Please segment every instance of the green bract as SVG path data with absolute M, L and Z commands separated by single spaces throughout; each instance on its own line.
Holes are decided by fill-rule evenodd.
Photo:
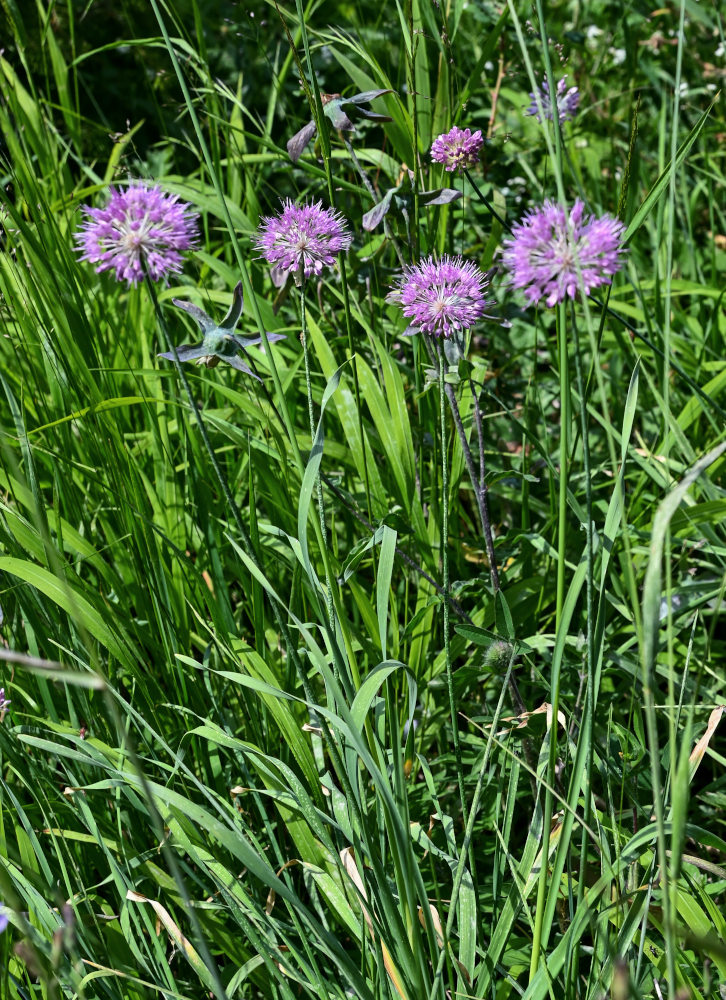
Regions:
M 242 284 L 238 283 L 234 290 L 232 303 L 228 312 L 220 324 L 216 324 L 202 309 L 190 303 L 177 299 L 172 300 L 173 304 L 193 317 L 199 325 L 203 336 L 201 343 L 194 345 L 183 345 L 174 351 L 160 353 L 159 357 L 170 360 L 191 361 L 214 368 L 222 361 L 260 381 L 259 377 L 238 357 L 239 353 L 261 342 L 261 336 L 242 338 L 233 333 L 243 311 L 244 302 L 242 288 Z M 267 342 L 273 342 L 284 338 L 281 334 L 267 333 Z

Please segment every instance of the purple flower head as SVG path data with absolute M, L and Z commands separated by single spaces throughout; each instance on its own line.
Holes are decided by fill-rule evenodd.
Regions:
M 522 290 L 530 303 L 537 303 L 543 297 L 547 306 L 553 306 L 567 297 L 574 298 L 579 290 L 588 296 L 595 287 L 610 283 L 612 276 L 622 267 L 622 239 L 625 226 L 607 213 L 600 218 L 584 216 L 585 206 L 578 198 L 568 215 L 563 207 L 548 200 L 540 207 L 531 210 L 513 227 L 512 235 L 504 240 L 503 264 L 511 273 L 514 287 Z
M 297 281 L 301 273 L 307 278 L 320 275 L 325 267 L 333 266 L 337 254 L 348 249 L 353 239 L 341 215 L 331 208 L 324 208 L 321 201 L 299 206 L 287 198 L 283 203 L 282 211 L 278 216 L 265 217 L 261 220 L 255 245 L 271 267 L 284 273 L 286 277 L 292 274 Z
M 490 278 L 471 262 L 465 262 L 462 258 L 445 255 L 438 261 L 431 257 L 425 258 L 416 265 L 405 268 L 398 284 L 388 296 L 389 300 L 400 305 L 405 316 L 411 320 L 409 332 L 421 332 L 446 338 L 472 327 L 484 316 L 487 308 L 491 303 L 484 298 L 484 292 Z
M 454 126 L 449 132 L 439 135 L 432 145 L 430 154 L 433 161 L 443 164 L 447 172 L 457 170 L 461 172 L 468 167 L 475 165 L 479 161 L 480 151 L 484 141 L 480 129 L 472 134 L 469 128 L 463 130 Z
M 197 216 L 187 203 L 179 201 L 178 196 L 164 193 L 160 187 L 135 183 L 124 189 L 111 188 L 111 197 L 106 207 L 101 209 L 83 206 L 85 218 L 75 235 L 77 250 L 81 251 L 80 259 L 97 265 L 97 273 L 113 269 L 117 280 L 126 280 L 129 285 L 140 282 L 146 271 L 153 280 L 159 280 L 168 274 L 180 272 L 182 262 L 181 251 L 195 248 L 197 240 Z
M 557 84 L 554 106 L 557 110 L 560 123 L 574 118 L 579 104 L 580 96 L 578 88 L 574 86 L 567 89 L 567 77 L 563 77 Z M 538 90 L 539 99 L 545 119 L 554 120 L 554 112 L 553 103 L 550 96 L 548 80 L 544 79 Z M 530 92 L 531 104 L 525 113 L 536 117 L 538 121 L 542 121 L 537 100 L 537 94 Z
M 10 700 L 5 698 L 5 690 L 3 686 L 0 690 L 0 716 L 4 716 L 7 709 L 11 702 Z
M 7 916 L 0 905 L 0 934 L 8 927 L 9 920 Z

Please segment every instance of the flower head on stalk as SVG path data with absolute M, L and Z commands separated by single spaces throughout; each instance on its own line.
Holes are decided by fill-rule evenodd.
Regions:
M 530 211 L 513 227 L 511 235 L 504 240 L 503 264 L 511 273 L 513 286 L 521 290 L 531 304 L 543 299 L 549 308 L 567 297 L 574 299 L 578 291 L 588 295 L 594 288 L 611 282 L 611 278 L 622 266 L 624 224 L 607 213 L 600 218 L 590 215 L 586 216 L 584 203 L 578 198 L 569 213 L 560 205 L 550 201 Z
M 545 119 L 553 120 L 556 109 L 560 123 L 574 118 L 579 104 L 580 94 L 576 85 L 567 89 L 567 77 L 563 77 L 557 84 L 554 103 L 550 96 L 548 80 L 544 79 L 541 85 L 537 89 L 537 93 L 530 92 L 531 104 L 525 113 L 536 117 L 538 121 L 542 121 L 537 96 Z
M 244 355 L 247 348 L 261 343 L 261 336 L 242 338 L 235 334 L 234 330 L 242 314 L 244 302 L 241 282 L 234 289 L 232 304 L 227 314 L 218 325 L 200 308 L 184 300 L 173 299 L 172 303 L 192 316 L 199 326 L 203 336 L 202 342 L 195 345 L 183 345 L 176 349 L 176 357 L 180 361 L 194 361 L 209 368 L 214 368 L 222 361 L 260 381 L 259 377 L 237 356 L 240 352 Z M 175 361 L 175 351 L 170 351 L 157 355 L 162 358 Z M 270 343 L 284 338 L 281 334 L 268 333 L 267 338 Z
M 471 328 L 485 316 L 487 307 L 491 304 L 483 295 L 489 281 L 489 275 L 481 271 L 476 265 L 461 258 L 444 255 L 439 261 L 430 255 L 415 265 L 405 268 L 397 285 L 387 298 L 400 306 L 404 314 L 411 322 L 406 332 L 410 334 L 421 332 L 434 336 L 447 338 Z
M 299 282 L 301 274 L 306 278 L 320 275 L 324 268 L 333 266 L 337 254 L 348 249 L 352 241 L 352 237 L 342 216 L 332 208 L 324 208 L 321 201 L 298 206 L 290 199 L 285 199 L 280 214 L 261 219 L 255 245 L 271 267 L 287 276 L 291 275 Z
M 111 198 L 105 208 L 82 207 L 85 217 L 79 230 L 75 233 L 76 249 L 82 253 L 80 259 L 95 264 L 97 273 L 113 269 L 117 280 L 126 280 L 129 285 L 139 283 L 147 272 L 154 281 L 181 270 L 182 260 L 181 252 L 195 247 L 197 243 L 197 216 L 188 204 L 179 200 L 178 196 L 165 193 L 158 185 L 150 186 L 143 183 L 135 183 L 124 189 L 111 188 Z
M 481 131 L 477 130 L 473 135 L 469 127 L 463 130 L 455 126 L 448 132 L 438 136 L 432 145 L 430 153 L 432 160 L 444 165 L 446 171 L 451 172 L 456 170 L 459 172 L 479 162 L 481 148 L 484 142 Z

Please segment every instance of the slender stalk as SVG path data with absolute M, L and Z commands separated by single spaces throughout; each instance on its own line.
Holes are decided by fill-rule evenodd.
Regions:
M 321 552 L 323 556 L 326 579 L 326 604 L 329 628 L 333 637 L 335 636 L 335 628 L 336 624 L 329 565 L 327 545 L 328 541 L 322 485 L 319 473 L 315 482 L 316 489 L 322 544 Z M 307 341 L 305 291 L 305 278 L 301 275 L 300 284 L 301 340 L 303 349 L 311 440 L 311 448 L 315 438 L 315 422 L 308 346 Z
M 481 409 L 477 392 L 473 380 L 470 378 L 470 389 L 472 393 L 474 414 L 479 451 L 479 477 L 478 481 L 480 497 L 479 503 L 484 516 L 482 520 L 482 524 L 490 567 L 490 572 L 493 589 L 496 593 L 500 588 L 500 583 L 488 510 L 488 488 L 486 484 L 486 465 L 484 436 Z
M 671 851 L 671 864 L 666 863 L 664 817 L 656 806 L 655 812 L 659 829 L 659 860 L 661 867 L 664 934 L 668 977 L 668 993 L 670 998 L 676 994 L 676 941 L 672 916 L 678 912 L 678 884 L 683 830 L 680 823 L 675 823 L 670 835 Z M 670 175 L 668 189 L 667 237 L 665 241 L 663 360 L 663 451 L 667 462 L 670 456 L 668 432 L 671 424 L 670 385 L 672 314 L 671 304 L 672 298 L 674 231 L 676 215 L 676 198 L 677 174 L 674 170 Z M 671 569 L 671 534 L 669 525 L 666 530 L 663 555 L 665 570 L 667 608 L 666 621 L 666 641 L 668 672 L 668 705 L 673 706 L 675 686 L 673 617 L 671 599 L 672 590 Z M 680 89 L 685 41 L 685 0 L 680 0 L 671 136 L 671 163 L 676 161 L 678 145 L 680 100 Z M 671 706 L 667 713 L 668 726 L 669 758 L 668 775 L 675 775 L 677 771 L 677 722 Z M 657 737 L 651 744 L 652 768 L 656 766 Z M 648 727 L 656 733 L 654 712 L 649 714 L 653 724 Z M 659 785 L 654 782 L 654 793 Z
M 420 253 L 419 204 L 419 193 L 421 189 L 420 176 L 419 141 L 419 132 L 417 99 L 416 62 L 417 49 L 420 38 L 414 27 L 414 5 L 413 0 L 407 0 L 405 10 L 409 38 L 411 49 L 407 50 L 408 88 L 412 126 L 413 131 L 412 142 L 414 180 L 413 187 L 413 216 L 414 224 L 412 236 L 412 241 L 414 248 L 414 259 L 418 259 Z
M 556 628 L 560 624 L 565 592 L 567 533 L 568 509 L 567 496 L 570 436 L 571 410 L 569 364 L 568 349 L 566 333 L 566 321 L 565 305 L 559 304 L 557 308 L 556 319 L 559 362 L 560 400 L 559 497 L 558 508 L 558 553 L 556 595 Z
M 567 538 L 567 494 L 571 405 L 570 400 L 569 361 L 565 331 L 566 307 L 561 303 L 557 308 L 557 328 L 559 355 L 560 395 L 560 443 L 558 553 L 556 596 L 556 630 L 560 628 L 564 603 Z M 543 816 L 543 831 L 541 851 L 541 866 L 539 872 L 530 968 L 530 983 L 534 979 L 538 968 L 542 945 L 548 883 L 548 868 L 550 833 L 554 804 L 553 788 L 556 771 L 558 745 L 557 736 L 557 724 L 559 705 L 560 671 L 556 671 L 550 695 L 551 705 L 551 723 L 549 729 L 549 752 Z
M 461 444 L 466 466 L 474 489 L 481 526 L 490 567 L 490 576 L 494 592 L 500 589 L 499 577 L 488 510 L 486 482 L 479 480 L 461 416 L 453 386 L 446 382 L 445 391 Z
M 439 342 L 437 346 L 439 374 L 439 409 L 441 444 L 442 494 L 441 543 L 442 573 L 445 598 L 443 604 L 444 648 L 445 648 L 446 674 L 452 729 L 452 736 L 462 810 L 465 811 L 465 792 L 456 700 L 454 691 L 449 628 L 449 596 L 448 529 L 449 479 L 447 446 L 445 385 L 444 378 L 445 368 L 443 348 Z
M 453 386 L 444 381 L 444 389 L 452 414 L 467 468 L 475 495 L 479 517 L 488 558 L 490 563 L 490 575 L 494 592 L 500 589 L 499 577 L 488 510 L 486 482 L 478 476 Z M 433 363 L 440 365 L 442 353 L 437 342 L 425 334 L 423 339 L 428 353 Z M 480 468 L 482 468 L 483 455 L 480 455 Z
M 578 328 L 573 314 L 572 324 L 577 390 L 580 400 L 580 415 L 586 502 L 586 550 L 587 570 L 586 593 L 586 683 L 584 722 L 585 732 L 580 734 L 580 739 L 585 738 L 591 747 L 595 705 L 595 633 L 593 525 L 591 474 L 586 391 L 583 377 Z M 587 880 L 587 836 L 585 828 L 592 823 L 592 783 L 594 754 L 591 749 L 587 757 L 585 782 L 584 823 L 582 831 L 580 851 L 580 866 L 577 889 L 577 907 L 583 906 L 585 887 Z M 577 973 L 582 942 L 578 939 L 575 947 L 570 972 L 572 982 L 577 984 Z
M 478 197 L 485 206 L 489 212 L 500 224 L 506 231 L 511 232 L 511 227 L 500 214 L 496 210 L 490 202 L 481 191 L 473 179 L 468 168 L 464 168 L 464 174 L 471 184 L 474 191 Z

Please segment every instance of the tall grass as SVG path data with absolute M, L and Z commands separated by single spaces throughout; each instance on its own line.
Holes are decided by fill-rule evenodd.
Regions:
M 6 51 L 0 58 L 1 247 L 0 580 L 2 683 L 10 703 L 1 720 L 0 892 L 10 924 L 1 937 L 0 996 L 12 998 L 283 997 L 443 1000 L 447 997 L 722 997 L 726 984 L 723 614 L 726 548 L 724 480 L 724 113 L 714 93 L 724 41 L 716 8 L 685 5 L 644 14 L 632 7 L 460 3 L 230 5 L 204 3 L 124 5 L 123 34 L 97 45 L 89 27 L 105 6 L 5 4 Z M 401 265 L 430 253 L 459 252 L 486 268 L 496 263 L 504 229 L 547 196 L 570 204 L 579 194 L 594 213 L 619 213 L 626 225 L 627 265 L 605 294 L 553 310 L 525 308 L 500 271 L 491 278 L 501 322 L 477 326 L 458 364 L 404 334 L 405 320 L 386 297 Z M 72 246 L 81 204 L 104 204 L 110 182 L 152 178 L 200 212 L 204 238 L 175 282 L 129 288 L 79 262 Z M 280 196 L 321 199 L 345 214 L 355 235 L 350 254 L 302 295 L 275 287 L 251 243 L 261 215 L 276 212 Z M 176 367 L 156 355 L 197 336 L 172 297 L 223 316 L 239 280 L 245 288 L 240 332 L 264 338 L 250 354 L 261 383 L 226 367 Z M 430 161 L 431 140 L 456 123 L 489 136 L 483 167 L 458 181 Z M 523 115 L 534 86 L 567 73 L 582 91 L 579 117 L 561 127 Z M 152 109 L 118 131 L 118 108 L 104 96 L 104 61 L 130 59 L 159 73 L 126 97 L 132 109 Z M 351 134 L 328 128 L 326 94 L 386 90 L 371 105 L 391 121 L 361 122 Z M 466 448 L 478 458 L 479 425 L 498 588 Z M 318 134 L 295 164 L 285 142 L 311 120 Z M 384 222 L 364 230 L 362 217 L 388 198 Z M 457 186 L 463 197 L 433 199 L 423 193 Z

